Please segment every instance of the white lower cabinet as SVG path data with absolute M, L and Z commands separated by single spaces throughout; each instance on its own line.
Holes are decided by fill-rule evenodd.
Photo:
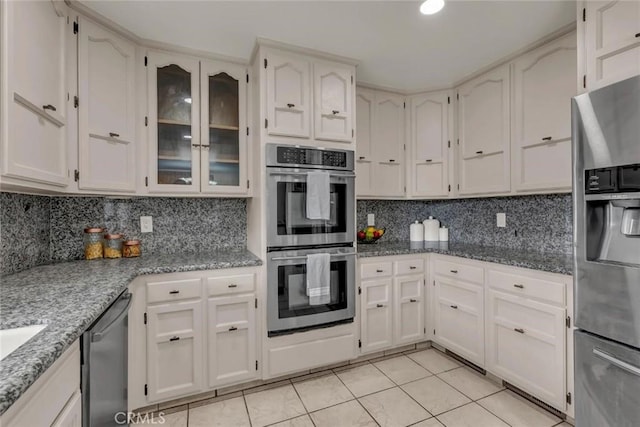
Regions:
M 203 371 L 202 348 L 203 335 L 202 326 L 202 300 L 176 302 L 148 307 L 147 343 L 148 355 L 148 395 L 150 401 L 158 401 L 200 391 L 203 386 Z
M 435 320 L 435 338 L 437 342 L 474 363 L 483 366 L 484 362 L 484 319 L 483 286 L 448 278 L 436 277 L 435 282 L 435 308 L 434 312 Z
M 81 394 L 78 390 L 67 403 L 67 404 L 56 420 L 52 425 L 52 427 L 82 427 L 82 401 Z
M 359 345 L 362 353 L 367 353 L 387 349 L 395 346 L 417 342 L 423 340 L 425 336 L 424 285 L 424 258 L 407 259 L 403 258 L 376 258 L 375 261 L 365 262 L 360 265 L 360 314 L 361 336 Z
M 257 366 L 256 349 L 255 304 L 255 295 L 250 295 L 210 298 L 208 304 L 208 345 L 209 387 L 214 387 L 246 380 L 253 379 L 256 375 Z

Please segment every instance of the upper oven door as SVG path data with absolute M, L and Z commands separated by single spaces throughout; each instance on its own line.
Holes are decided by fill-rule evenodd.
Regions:
M 298 168 L 284 168 L 268 167 L 267 172 L 267 195 L 268 199 L 267 220 L 267 247 L 303 246 L 320 245 L 342 243 L 352 243 L 355 239 L 355 176 L 354 172 L 336 171 L 327 171 L 330 175 L 330 220 L 318 220 L 308 219 L 306 213 L 307 173 L 313 170 Z

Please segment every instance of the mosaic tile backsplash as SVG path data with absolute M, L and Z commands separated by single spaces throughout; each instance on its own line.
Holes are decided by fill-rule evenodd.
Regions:
M 143 253 L 164 253 L 193 252 L 231 247 L 246 247 L 246 199 L 196 198 L 145 198 L 55 197 L 33 196 L 5 193 L 0 193 L 0 223 L 1 231 L 0 274 L 8 274 L 48 262 L 81 259 L 83 255 L 83 229 L 88 226 L 102 226 L 113 232 L 122 232 L 128 237 L 141 239 Z M 139 216 L 153 216 L 153 233 L 140 233 Z M 19 246 L 15 244 L 16 236 L 21 238 Z
M 449 227 L 449 239 L 453 242 L 484 245 L 524 250 L 572 254 L 572 199 L 570 194 L 507 197 L 427 201 L 414 201 L 358 200 L 357 205 L 357 220 L 359 229 L 367 225 L 367 213 L 374 213 L 376 217 L 376 226 L 386 228 L 385 241 L 409 241 L 409 225 L 416 220 L 422 221 L 430 215 L 441 221 L 441 226 Z M 496 215 L 499 211 L 506 213 L 506 228 L 496 227 Z

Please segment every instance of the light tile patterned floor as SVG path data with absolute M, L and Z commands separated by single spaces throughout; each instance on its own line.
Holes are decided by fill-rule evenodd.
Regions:
M 435 349 L 427 349 L 370 361 L 355 367 L 343 367 L 318 373 L 309 378 L 304 377 L 283 381 L 272 387 L 265 386 L 189 404 L 187 410 L 183 407 L 165 410 L 166 425 L 174 427 L 244 426 L 251 427 L 275 426 L 282 427 L 403 426 L 426 427 L 535 427 L 570 426 L 548 412 L 525 400 Z

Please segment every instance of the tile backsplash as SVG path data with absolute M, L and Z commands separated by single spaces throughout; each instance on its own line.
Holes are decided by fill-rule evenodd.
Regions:
M 374 213 L 376 217 L 376 226 L 386 228 L 385 240 L 392 241 L 409 240 L 409 226 L 416 220 L 422 221 L 430 215 L 441 221 L 441 226 L 449 227 L 449 239 L 453 242 L 487 245 L 525 250 L 565 253 L 572 254 L 572 199 L 570 194 L 558 194 L 554 195 L 543 195 L 431 201 L 414 201 L 358 200 L 357 205 L 357 220 L 359 229 L 367 225 L 367 213 Z M 499 211 L 506 213 L 506 228 L 496 227 L 496 215 Z
M 0 256 L 0 274 L 8 274 L 48 262 L 81 259 L 83 255 L 83 229 L 88 226 L 102 226 L 113 232 L 122 232 L 128 237 L 141 239 L 143 253 L 163 253 L 192 252 L 229 247 L 246 246 L 246 199 L 194 198 L 167 198 L 145 197 L 123 198 L 85 197 L 56 197 L 34 196 L 6 193 L 0 193 L 0 238 L 2 242 Z M 153 216 L 153 233 L 140 233 L 139 216 Z M 20 237 L 19 244 L 15 244 L 16 237 Z

